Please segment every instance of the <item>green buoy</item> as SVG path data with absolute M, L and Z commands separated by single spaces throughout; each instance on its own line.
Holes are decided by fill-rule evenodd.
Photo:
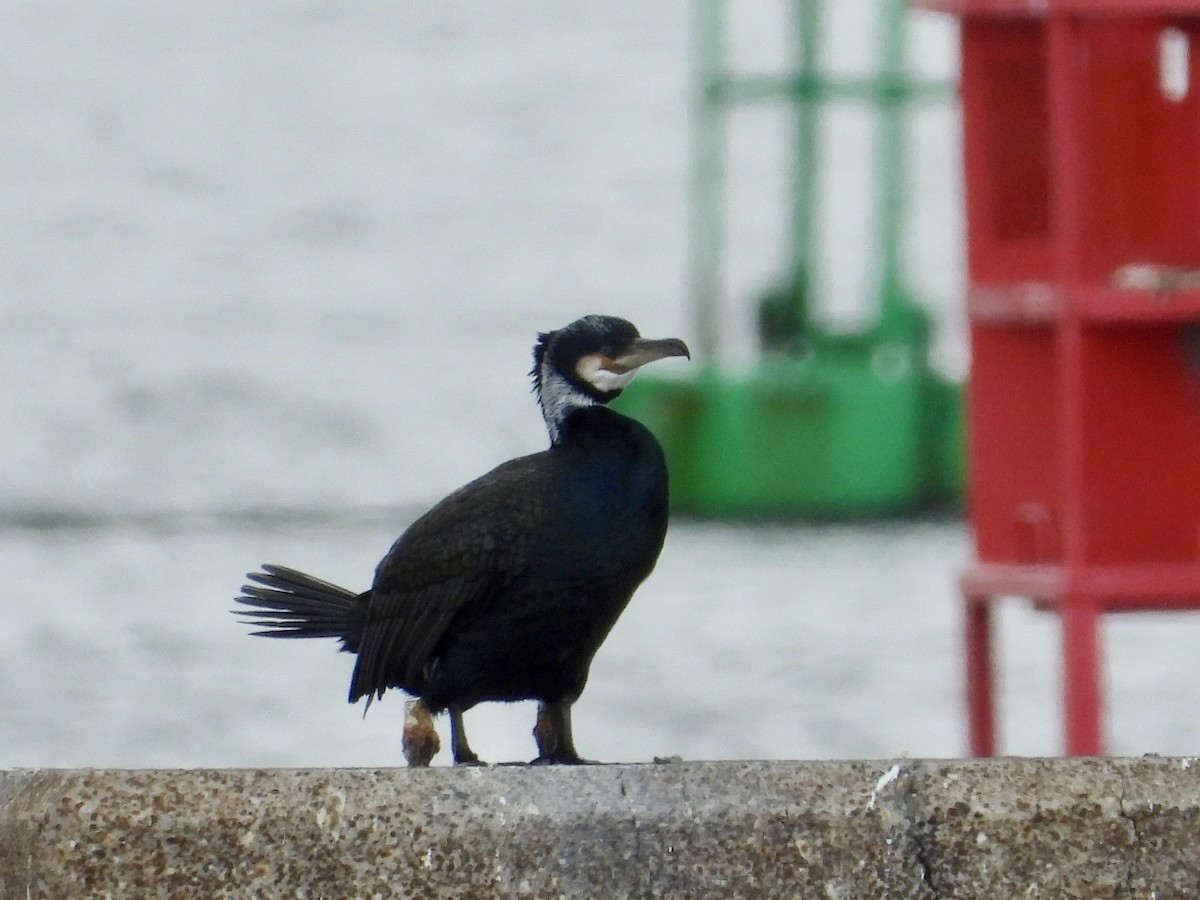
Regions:
M 672 508 L 683 513 L 727 517 L 861 517 L 904 514 L 957 503 L 964 480 L 961 387 L 931 368 L 929 318 L 904 285 L 900 249 L 904 212 L 904 113 L 911 102 L 948 96 L 948 86 L 909 78 L 904 65 L 905 6 L 900 0 L 886 0 L 880 72 L 864 79 L 829 77 L 820 70 L 821 4 L 815 0 L 797 2 L 797 64 L 794 73 L 781 77 L 737 77 L 726 73 L 722 59 L 722 0 L 700 0 L 698 37 L 700 68 L 696 134 L 692 279 L 698 335 L 695 373 L 678 379 L 644 374 L 625 391 L 616 408 L 643 421 L 662 441 L 672 475 Z M 724 369 L 718 361 L 717 317 L 720 272 L 723 116 L 734 103 L 775 98 L 787 99 L 796 109 L 790 273 L 758 302 L 761 362 L 746 371 Z M 862 331 L 848 334 L 826 330 L 810 314 L 815 200 L 820 175 L 816 151 L 823 104 L 848 101 L 871 104 L 880 117 L 879 220 L 882 256 L 876 320 Z

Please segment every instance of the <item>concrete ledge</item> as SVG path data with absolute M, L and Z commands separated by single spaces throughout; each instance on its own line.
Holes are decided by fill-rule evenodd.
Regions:
M 1048 760 L 680 763 L 562 768 L 127 771 L 123 770 L 17 770 L 0 773 L 0 897 L 480 897 L 814 897 L 829 898 L 1200 897 L 1200 762 L 1184 758 Z

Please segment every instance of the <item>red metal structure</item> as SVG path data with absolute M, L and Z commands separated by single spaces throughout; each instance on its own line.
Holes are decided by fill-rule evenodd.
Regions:
M 1200 289 L 1200 78 L 1200 0 L 929 0 L 920 5 L 960 15 L 972 369 L 969 393 L 971 515 L 978 561 L 963 574 L 970 751 L 977 756 L 996 753 L 991 619 L 994 602 L 1004 596 L 1024 597 L 1061 616 L 1065 745 L 1071 756 L 1103 753 L 1103 700 L 1098 625 L 1103 613 L 1200 608 Z

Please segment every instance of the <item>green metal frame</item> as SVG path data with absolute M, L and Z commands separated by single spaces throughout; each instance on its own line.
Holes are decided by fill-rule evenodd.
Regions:
M 697 0 L 698 88 L 695 117 L 691 287 L 694 299 L 699 371 L 689 382 L 644 377 L 629 388 L 621 406 L 644 421 L 662 438 L 672 470 L 676 507 L 697 513 L 715 515 L 855 516 L 904 512 L 956 498 L 962 491 L 962 427 L 958 388 L 929 368 L 929 320 L 906 286 L 900 244 L 905 216 L 905 111 L 911 103 L 952 97 L 951 85 L 910 78 L 905 63 L 906 9 L 903 0 L 881 0 L 883 45 L 877 74 L 860 78 L 828 77 L 820 66 L 823 5 L 819 0 L 796 0 L 796 59 L 792 73 L 782 76 L 738 76 L 727 71 L 724 59 L 724 0 Z M 750 375 L 722 372 L 718 326 L 724 231 L 723 155 L 726 112 L 737 104 L 770 100 L 790 102 L 795 111 L 791 205 L 790 264 L 782 285 L 762 295 L 758 308 L 763 363 Z M 880 115 L 878 224 L 882 256 L 876 318 L 864 331 L 848 334 L 824 329 L 813 314 L 816 214 L 822 161 L 818 157 L 820 113 L 828 103 L 871 102 Z
M 820 166 L 817 154 L 820 106 L 831 102 L 868 101 L 879 106 L 882 125 L 879 147 L 882 188 L 878 216 L 883 259 L 879 325 L 887 332 L 894 322 L 901 337 L 912 318 L 902 272 L 900 237 L 906 207 L 904 190 L 905 108 L 913 102 L 949 100 L 954 88 L 944 82 L 914 79 L 905 66 L 906 8 L 902 0 L 882 0 L 884 22 L 881 67 L 877 75 L 866 77 L 836 77 L 822 73 L 820 65 L 820 38 L 824 5 L 820 0 L 798 0 L 796 7 L 797 57 L 793 74 L 782 76 L 737 76 L 726 71 L 723 45 L 725 0 L 697 0 L 698 93 L 695 103 L 692 250 L 692 283 L 699 350 L 705 359 L 716 359 L 720 348 L 717 328 L 723 243 L 724 118 L 731 107 L 745 103 L 786 100 L 795 105 L 796 113 L 791 218 L 793 256 L 788 281 L 794 288 L 790 317 L 798 330 L 815 328 L 807 302 L 815 274 L 814 240 Z

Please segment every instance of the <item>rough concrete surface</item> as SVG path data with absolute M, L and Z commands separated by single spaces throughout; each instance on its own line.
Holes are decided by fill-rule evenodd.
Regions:
M 14 770 L 0 773 L 0 895 L 4 898 L 127 897 L 488 897 L 1113 898 L 1200 897 L 1200 763 L 1189 759 L 1141 759 L 806 762 L 714 762 L 543 768 L 516 767 L 361 770 Z

